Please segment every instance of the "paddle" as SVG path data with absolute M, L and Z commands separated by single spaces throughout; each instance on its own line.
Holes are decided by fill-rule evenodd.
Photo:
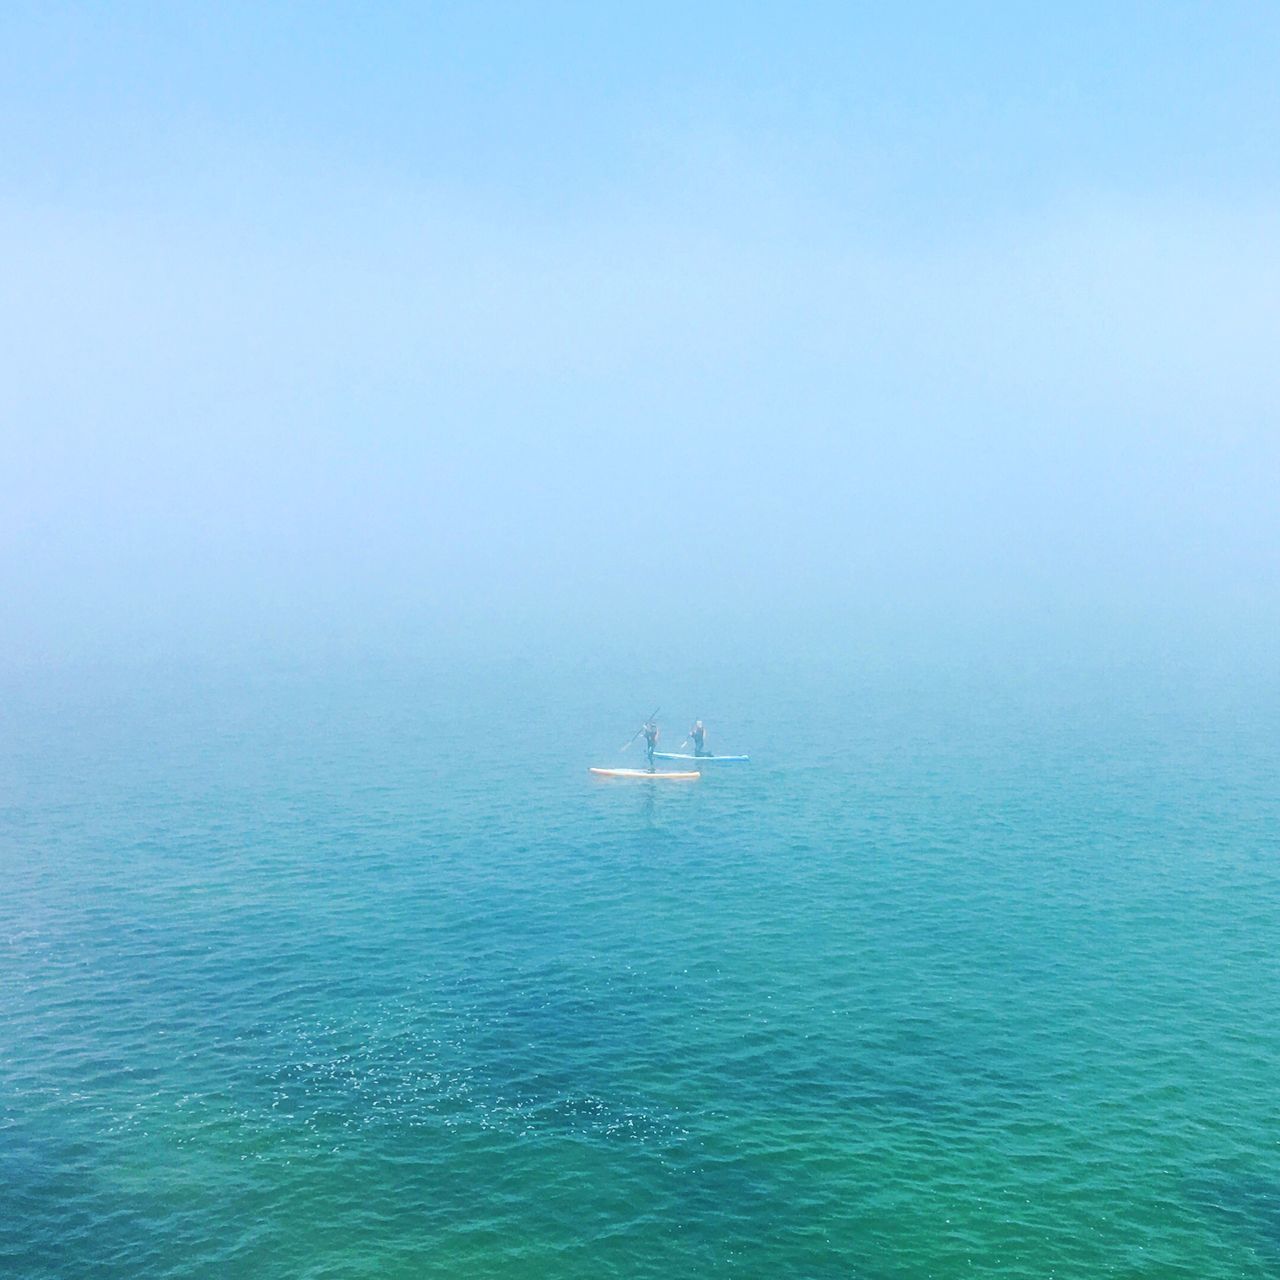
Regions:
M 654 709 L 650 716 L 646 718 L 645 725 L 642 725 L 622 747 L 620 751 L 625 752 L 632 744 L 644 731 L 644 727 L 653 720 L 660 710 L 660 707 Z

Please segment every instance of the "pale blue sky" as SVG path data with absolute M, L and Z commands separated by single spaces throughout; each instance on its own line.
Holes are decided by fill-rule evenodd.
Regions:
M 525 629 L 572 649 L 655 633 L 710 643 L 727 634 L 956 637 L 1111 643 L 1200 631 L 1215 641 L 1265 643 L 1277 621 L 1280 449 L 1280 9 L 1270 5 L 218 5 L 7 5 L 0 19 L 0 431 L 0 618 L 6 650 L 21 656 L 408 647 L 479 634 L 500 649 Z

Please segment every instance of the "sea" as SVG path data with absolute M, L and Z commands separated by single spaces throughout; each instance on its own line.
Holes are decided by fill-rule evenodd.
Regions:
M 0 1275 L 17 1279 L 663 1278 L 1260 1280 L 1280 1276 L 1280 685 L 1226 664 L 856 660 L 853 655 L 667 663 L 517 653 L 329 662 L 23 665 L 0 679 Z M 685 785 L 599 781 L 587 768 L 640 762 L 626 740 L 655 705 L 667 748 L 703 717 L 711 749 L 752 755 Z

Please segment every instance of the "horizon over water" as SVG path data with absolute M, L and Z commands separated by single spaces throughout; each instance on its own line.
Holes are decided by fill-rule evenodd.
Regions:
M 554 654 L 274 667 L 246 662 L 15 668 L 0 683 L 0 1272 L 26 1277 L 681 1276 L 864 1278 L 1173 1276 L 1241 1280 L 1280 1276 L 1280 986 L 1275 944 L 1280 926 L 1279 688 L 1266 663 L 915 661 L 774 649 L 642 664 Z M 656 702 L 669 748 L 699 715 L 715 751 L 750 751 L 753 763 L 668 789 L 591 780 L 586 767 L 639 760 L 618 748 Z

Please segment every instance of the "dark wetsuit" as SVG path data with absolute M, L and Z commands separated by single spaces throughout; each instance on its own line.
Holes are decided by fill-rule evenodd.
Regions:
M 660 733 L 656 724 L 644 726 L 646 753 L 649 769 L 654 770 L 654 754 Z
M 695 755 L 702 756 L 710 754 L 705 750 L 705 728 L 700 728 L 695 726 L 690 732 L 690 736 L 692 740 Z

